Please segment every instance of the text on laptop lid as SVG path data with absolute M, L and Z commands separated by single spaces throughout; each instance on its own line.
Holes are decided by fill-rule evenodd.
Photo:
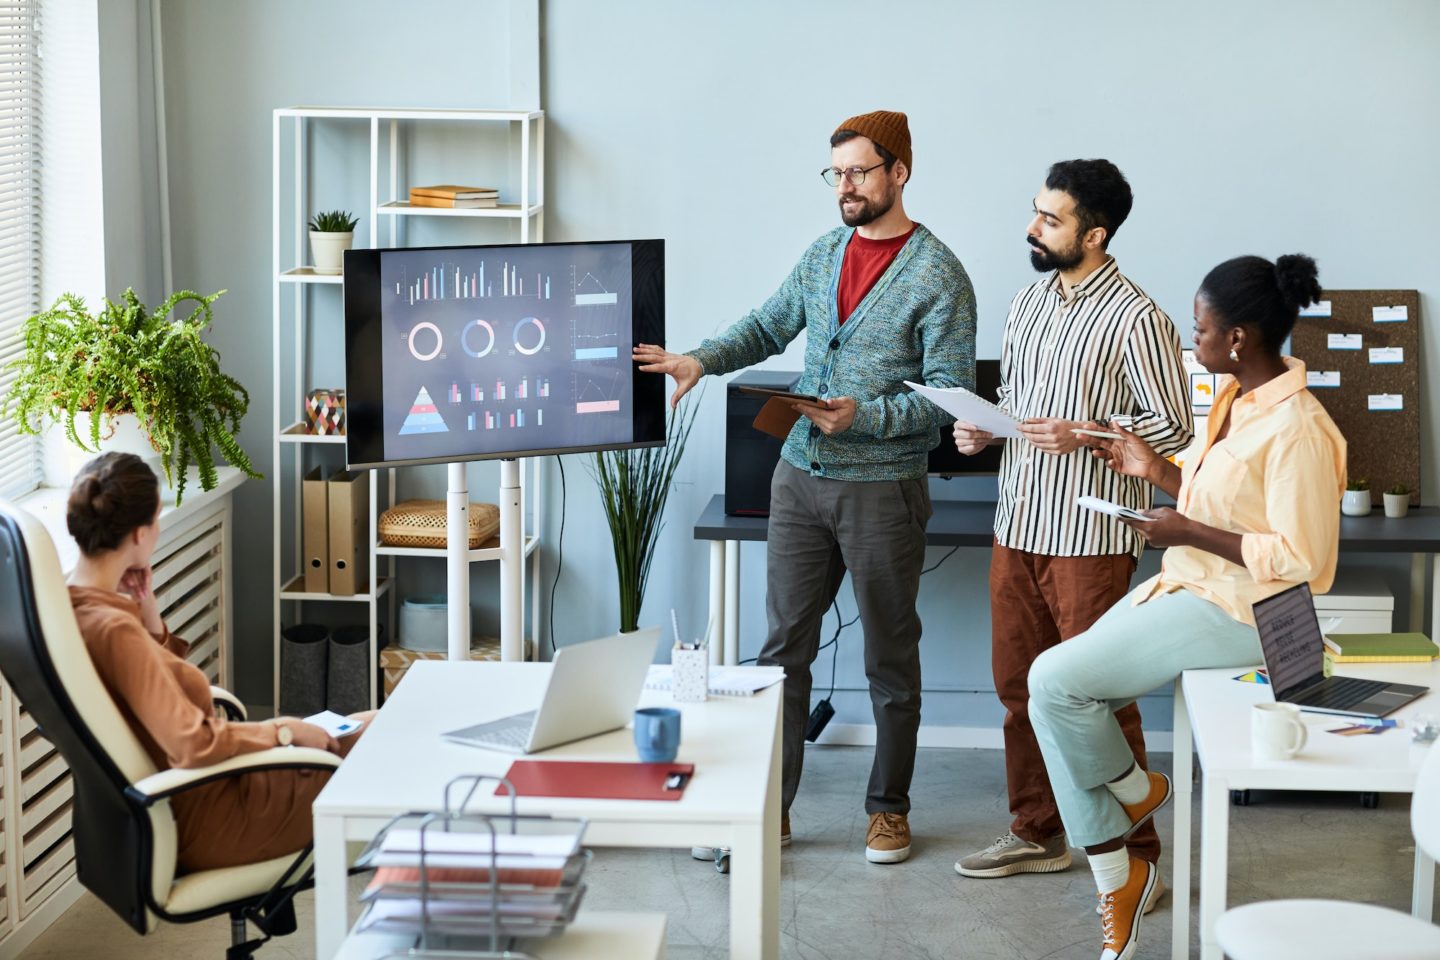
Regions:
M 1307 583 L 1302 583 L 1253 605 L 1264 658 L 1276 700 L 1283 700 L 1289 693 L 1304 689 L 1323 680 L 1323 641 L 1312 596 Z

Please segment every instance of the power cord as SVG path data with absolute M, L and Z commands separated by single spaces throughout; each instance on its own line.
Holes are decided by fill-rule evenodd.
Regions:
M 567 494 L 564 468 L 562 456 L 556 455 L 555 459 L 559 468 L 562 496 L 560 512 L 560 526 L 557 547 L 557 555 L 556 568 L 550 593 L 549 622 L 548 636 L 552 658 L 556 650 L 554 626 L 555 596 L 563 565 L 563 547 Z

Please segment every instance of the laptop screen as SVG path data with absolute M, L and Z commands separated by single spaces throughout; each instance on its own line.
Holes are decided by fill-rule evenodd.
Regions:
M 1252 605 L 1265 661 L 1276 701 L 1285 700 L 1289 694 L 1297 692 L 1323 680 L 1323 640 L 1308 583 L 1303 583 Z

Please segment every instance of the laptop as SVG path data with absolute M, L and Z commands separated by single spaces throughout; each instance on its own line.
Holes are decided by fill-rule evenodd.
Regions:
M 1429 687 L 1339 676 L 1327 678 L 1323 675 L 1323 639 L 1308 583 L 1301 584 L 1252 605 L 1265 662 L 1275 701 L 1295 704 L 1305 711 L 1353 716 L 1372 717 L 1384 716 L 1425 694 Z
M 441 734 L 446 740 L 466 745 L 512 753 L 529 754 L 624 727 L 629 721 L 637 704 L 660 638 L 659 626 L 563 647 L 556 652 L 548 684 L 537 709 Z

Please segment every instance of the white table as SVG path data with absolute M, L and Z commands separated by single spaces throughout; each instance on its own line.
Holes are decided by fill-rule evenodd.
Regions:
M 776 960 L 779 950 L 779 812 L 781 685 L 777 684 L 751 697 L 716 697 L 699 704 L 675 704 L 667 692 L 644 691 L 640 705 L 678 706 L 682 711 L 682 741 L 677 761 L 695 763 L 696 771 L 681 800 L 652 802 L 548 798 L 521 799 L 520 812 L 586 817 L 590 821 L 585 843 L 590 846 L 689 848 L 697 844 L 732 847 L 729 943 L 733 959 Z M 424 661 L 415 664 L 313 805 L 317 958 L 335 958 L 349 926 L 345 841 L 369 841 L 389 818 L 404 811 L 438 809 L 446 782 L 462 774 L 502 775 L 515 757 L 442 741 L 442 732 L 535 708 L 549 675 L 550 664 Z M 633 761 L 636 755 L 630 728 L 538 753 L 533 759 Z M 504 812 L 509 804 L 484 789 L 468 810 Z
M 1200 876 L 1200 939 L 1202 960 L 1221 960 L 1214 927 L 1226 905 L 1230 791 L 1247 789 L 1334 791 L 1413 792 L 1419 767 L 1431 747 L 1412 744 L 1407 727 L 1372 736 L 1340 737 L 1324 731 L 1345 724 L 1348 718 L 1304 713 L 1309 742 L 1296 758 L 1286 761 L 1256 761 L 1251 755 L 1250 716 L 1252 704 L 1274 700 L 1270 687 L 1233 680 L 1251 668 L 1187 670 L 1176 684 L 1174 728 L 1174 765 L 1175 813 L 1172 958 L 1188 957 L 1192 772 L 1191 738 L 1202 768 Z M 1433 691 L 1390 716 L 1403 720 L 1418 713 L 1440 714 L 1440 664 L 1338 664 L 1339 674 L 1430 686 Z M 1433 902 L 1435 863 L 1417 845 L 1412 900 L 1412 915 L 1429 921 Z

